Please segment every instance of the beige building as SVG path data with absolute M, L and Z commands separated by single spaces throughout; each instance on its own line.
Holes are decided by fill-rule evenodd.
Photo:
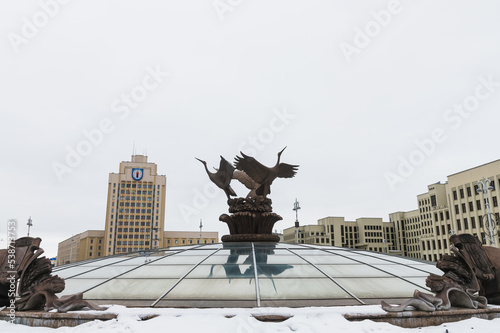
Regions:
M 166 176 L 157 174 L 157 165 L 147 161 L 147 156 L 141 155 L 133 155 L 131 161 L 121 162 L 118 173 L 111 173 L 109 177 L 106 215 L 105 224 L 105 255 L 110 255 L 160 247 L 163 242 L 163 236 L 165 212 Z
M 103 256 L 104 252 L 104 230 L 89 230 L 71 237 L 58 244 L 58 251 L 57 255 L 56 266 L 99 257 Z
M 394 224 L 389 222 L 385 222 L 380 218 L 360 218 L 355 221 L 345 221 L 345 217 L 328 217 L 318 220 L 318 225 L 307 225 L 298 227 L 298 242 L 303 244 L 329 245 L 333 246 L 354 248 L 387 253 L 401 254 L 402 252 L 396 239 L 397 234 Z M 283 231 L 284 238 L 284 242 L 289 243 L 297 243 L 297 231 L 294 226 Z
M 218 232 L 203 232 L 189 231 L 164 231 L 163 236 L 163 247 L 181 246 L 188 245 L 205 244 L 209 244 L 218 243 Z
M 499 231 L 498 222 L 500 218 L 499 195 L 497 188 L 500 187 L 500 159 L 492 162 L 453 174 L 449 176 L 446 183 L 438 183 L 429 185 L 426 192 L 417 196 L 418 209 L 406 212 L 396 212 L 389 214 L 389 222 L 383 222 L 381 218 L 361 218 L 354 221 L 345 221 L 343 217 L 327 217 L 319 220 L 317 225 L 308 225 L 299 227 L 298 234 L 299 243 L 307 244 L 328 245 L 363 249 L 380 252 L 387 252 L 430 261 L 438 261 L 443 254 L 450 254 L 449 245 L 449 238 L 451 234 L 469 233 L 478 237 L 484 245 L 491 245 L 488 217 L 486 206 L 486 197 L 489 205 L 495 246 L 500 247 Z M 284 242 L 291 243 L 296 243 L 296 229 L 292 227 L 284 230 Z M 485 197 L 483 191 L 478 191 L 478 182 L 484 178 L 490 180 L 488 185 L 492 187 Z
M 498 227 L 497 222 L 499 218 L 500 210 L 498 206 L 498 188 L 500 184 L 500 159 L 486 164 L 450 175 L 445 184 L 437 183 L 428 186 L 428 191 L 417 196 L 418 209 L 410 212 L 398 212 L 390 214 L 390 221 L 403 226 L 408 254 L 410 256 L 427 260 L 436 261 L 444 254 L 449 254 L 449 235 L 454 234 L 469 233 L 478 237 L 484 245 L 491 245 L 488 218 L 486 207 L 486 199 L 483 192 L 477 193 L 478 182 L 484 178 L 489 179 L 491 188 L 486 195 L 490 208 L 490 216 L 494 230 L 494 238 L 495 246 L 499 247 Z

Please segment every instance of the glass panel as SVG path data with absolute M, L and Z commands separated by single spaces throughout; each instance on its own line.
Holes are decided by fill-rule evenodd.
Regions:
M 210 255 L 217 251 L 208 249 L 207 250 L 197 249 L 193 249 L 193 250 L 182 252 L 180 252 L 176 255 L 183 256 L 190 256 L 194 255 L 205 256 L 205 257 Z
M 207 256 L 201 255 L 203 256 L 180 256 L 176 254 L 169 256 L 167 256 L 159 260 L 153 261 L 151 261 L 148 265 L 162 265 L 181 264 L 195 264 L 199 263 L 202 259 L 206 257 Z
M 293 254 L 288 254 L 290 255 L 269 255 L 267 258 L 267 263 L 270 264 L 288 264 L 292 265 L 297 264 L 306 264 L 308 263 L 301 258 L 300 257 Z
M 431 273 L 439 275 L 443 275 L 443 272 L 436 268 L 429 265 L 414 265 L 411 267 L 401 265 L 393 264 L 388 265 L 374 265 L 374 266 L 397 276 L 406 277 L 411 277 L 409 276 L 415 277 L 422 276 L 427 277 Z M 420 271 L 425 270 L 427 271 Z
M 366 255 L 361 255 L 353 254 L 349 255 L 349 258 L 356 261 L 356 263 L 378 264 L 386 264 L 391 262 L 388 262 L 388 261 L 373 257 Z
M 314 299 L 337 298 L 351 298 L 351 296 L 344 291 L 328 278 L 299 279 L 287 278 L 278 278 L 274 279 L 264 278 L 259 278 L 259 284 L 261 299 Z
M 258 271 L 259 277 L 266 277 L 270 278 L 273 277 L 286 278 L 290 277 L 307 278 L 314 278 L 318 277 L 322 278 L 326 276 L 313 266 L 306 263 L 307 264 L 297 264 L 293 265 L 283 264 L 264 264 L 258 265 Z
M 247 300 L 256 300 L 255 279 L 205 279 L 189 279 L 185 278 L 164 298 L 167 299 L 215 299 L 219 300 L 223 299 L 232 300 L 238 299 Z
M 377 298 L 412 297 L 414 290 L 418 288 L 414 285 L 398 278 L 339 278 L 335 280 L 348 290 L 359 298 Z
M 131 260 L 133 258 L 122 257 L 118 257 L 116 258 L 112 258 L 100 260 L 95 260 L 81 264 L 80 266 L 85 267 L 99 267 L 107 265 L 114 264 L 121 262 L 125 263 Z
M 118 278 L 109 281 L 85 293 L 84 297 L 91 299 L 150 299 L 154 301 L 158 298 L 179 280 L 177 279 L 124 279 Z
M 101 268 L 95 269 L 86 273 L 79 275 L 75 278 L 81 279 L 94 278 L 99 278 L 108 279 L 116 277 L 116 276 L 133 269 L 137 267 L 138 266 L 121 266 L 113 265 L 111 266 L 106 266 Z
M 372 267 L 365 265 L 360 264 L 354 265 L 350 265 L 341 264 L 337 265 L 319 265 L 317 266 L 326 273 L 333 278 L 342 277 L 392 277 L 392 276 L 382 271 Z
M 67 279 L 69 280 L 65 280 L 65 289 L 60 293 L 56 295 L 59 297 L 66 295 L 69 295 L 81 292 L 83 292 L 107 280 L 108 279 Z
M 216 253 L 218 254 L 213 255 L 203 262 L 203 264 L 253 264 L 253 256 L 251 255 L 251 251 L 245 252 L 247 251 L 232 254 L 228 251 L 222 250 Z
M 253 265 L 222 264 L 216 265 L 200 265 L 191 272 L 186 278 L 226 278 L 230 279 L 245 278 L 254 278 L 254 272 Z
M 426 285 L 426 277 L 420 277 L 422 278 L 416 277 L 409 277 L 404 279 L 416 284 L 422 288 L 421 290 L 425 292 L 430 292 L 429 286 L 428 288 Z M 415 286 L 415 290 L 419 288 Z
M 56 275 L 57 275 L 62 278 L 67 279 L 68 279 L 73 276 L 83 273 L 87 272 L 96 268 L 97 267 L 86 267 L 76 266 L 78 267 L 69 268 L 64 270 L 58 271 Z
M 315 264 L 358 264 L 358 263 L 350 259 L 335 255 L 328 256 L 324 256 L 323 255 L 319 256 L 311 256 L 303 257 L 312 263 Z
M 174 265 L 162 266 L 158 265 L 150 266 L 152 265 L 147 265 L 131 271 L 119 277 L 122 278 L 146 278 L 144 279 L 153 278 L 179 278 L 186 274 L 189 270 L 193 268 L 193 265 Z

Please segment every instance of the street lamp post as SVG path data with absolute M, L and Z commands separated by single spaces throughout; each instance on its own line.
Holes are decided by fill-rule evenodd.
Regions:
M 478 181 L 478 187 L 477 192 L 478 194 L 482 192 L 483 192 L 485 201 L 485 204 L 487 212 L 489 230 L 490 236 L 489 234 L 491 245 L 493 246 L 495 245 L 495 241 L 493 231 L 493 227 L 491 219 L 489 204 L 487 193 L 488 190 L 493 190 L 493 186 L 491 184 L 490 186 L 491 181 L 490 179 L 486 179 L 483 176 L 483 180 Z
M 296 235 L 296 243 L 299 244 L 299 227 L 298 214 L 298 210 L 302 208 L 299 205 L 299 203 L 296 198 L 293 209 L 296 213 L 296 219 L 295 223 Z
M 202 238 L 202 227 L 203 229 L 202 219 L 200 219 L 200 226 L 199 224 L 200 231 L 199 244 L 201 244 Z

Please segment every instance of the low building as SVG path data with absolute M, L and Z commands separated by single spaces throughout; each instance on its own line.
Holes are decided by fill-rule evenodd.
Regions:
M 88 230 L 86 231 L 71 237 L 58 244 L 58 250 L 56 264 L 58 266 L 75 262 L 104 256 L 104 230 Z
M 218 232 L 208 232 L 186 231 L 164 231 L 163 236 L 163 247 L 182 246 L 186 245 L 203 244 L 207 244 L 218 243 L 219 239 Z
M 396 229 L 393 223 L 383 221 L 382 218 L 360 218 L 355 221 L 345 221 L 345 217 L 327 217 L 319 220 L 317 225 L 311 225 L 299 226 L 297 236 L 297 231 L 295 227 L 288 228 L 283 231 L 285 243 L 297 243 L 304 244 L 327 245 L 354 248 L 372 251 L 397 254 L 403 254 L 396 239 Z

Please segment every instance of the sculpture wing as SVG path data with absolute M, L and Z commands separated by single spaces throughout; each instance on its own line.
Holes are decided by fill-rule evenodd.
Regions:
M 284 163 L 281 163 L 279 166 L 278 173 L 277 177 L 282 178 L 290 178 L 294 177 L 296 173 L 299 166 L 297 165 L 292 165 Z
M 236 169 L 243 171 L 249 176 L 257 183 L 262 184 L 267 178 L 269 174 L 269 168 L 263 165 L 254 158 L 246 155 L 240 151 L 242 157 L 236 156 L 235 163 Z
M 218 178 L 222 184 L 226 186 L 230 183 L 233 176 L 233 173 L 235 169 L 233 165 L 232 165 L 226 160 L 221 156 L 221 160 L 220 163 L 219 168 L 216 173 L 217 180 Z
M 249 176 L 243 171 L 236 170 L 233 174 L 233 179 L 237 179 L 239 181 L 247 188 L 251 190 L 256 189 L 259 185 Z

